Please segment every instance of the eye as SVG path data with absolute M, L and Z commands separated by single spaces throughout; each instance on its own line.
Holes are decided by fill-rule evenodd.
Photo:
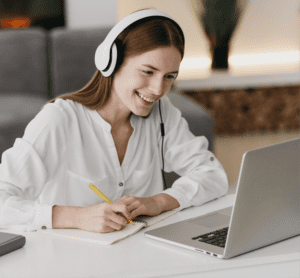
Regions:
M 151 71 L 143 70 L 143 71 L 146 75 L 150 75 L 154 73 Z
M 177 74 L 175 75 L 166 75 L 167 80 L 168 79 L 175 80 L 177 78 Z

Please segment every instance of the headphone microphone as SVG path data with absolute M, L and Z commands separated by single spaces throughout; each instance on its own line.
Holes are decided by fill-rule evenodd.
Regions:
M 175 25 L 179 31 L 181 35 L 184 43 L 184 35 L 182 30 L 179 24 L 172 18 L 167 14 L 163 12 L 159 11 L 155 9 L 147 9 L 132 13 L 124 18 L 115 25 L 108 34 L 105 39 L 97 48 L 95 54 L 95 64 L 97 68 L 101 73 L 105 77 L 110 77 L 113 73 L 116 67 L 118 55 L 118 51 L 117 46 L 115 42 L 118 36 L 128 27 L 132 24 L 142 19 L 150 17 L 156 17 L 166 18 L 172 21 Z M 161 108 L 160 106 L 161 102 L 159 99 L 159 110 L 161 122 L 160 126 L 161 128 L 162 144 L 161 148 L 162 160 L 162 174 L 164 185 L 164 189 L 166 189 L 166 184 L 164 174 L 164 169 L 163 146 L 165 133 L 164 129 L 164 125 L 161 112 Z

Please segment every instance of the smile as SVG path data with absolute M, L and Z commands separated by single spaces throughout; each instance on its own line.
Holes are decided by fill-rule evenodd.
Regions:
M 136 91 L 136 94 L 141 98 L 147 102 L 149 103 L 153 103 L 155 101 L 150 99 L 146 97 L 145 97 L 141 94 Z

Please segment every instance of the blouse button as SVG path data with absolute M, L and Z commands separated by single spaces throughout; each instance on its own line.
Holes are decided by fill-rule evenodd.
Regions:
M 47 229 L 47 227 L 46 226 L 42 226 L 42 229 Z
M 119 182 L 119 186 L 123 186 L 123 185 L 122 181 L 120 184 Z
M 213 161 L 214 161 L 214 157 L 211 157 L 210 160 Z

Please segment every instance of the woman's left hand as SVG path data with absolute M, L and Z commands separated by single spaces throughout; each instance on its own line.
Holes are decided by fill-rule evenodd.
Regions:
M 154 216 L 158 215 L 163 212 L 169 210 L 174 209 L 180 206 L 177 200 L 167 194 L 161 193 L 154 196 L 144 198 L 129 196 L 125 196 L 115 202 L 117 203 L 121 203 L 126 205 L 131 214 L 130 219 L 135 219 L 137 216 L 142 215 Z

